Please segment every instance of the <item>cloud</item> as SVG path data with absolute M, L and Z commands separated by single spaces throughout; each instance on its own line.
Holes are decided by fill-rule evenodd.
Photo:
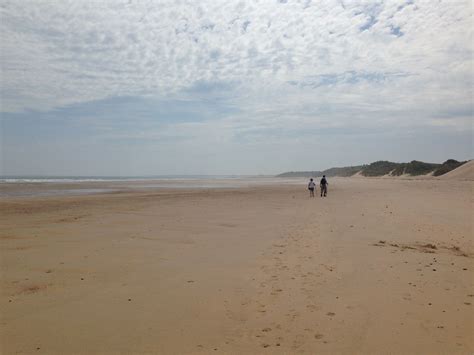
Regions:
M 339 133 L 359 135 L 363 132 L 402 131 L 408 128 L 457 131 L 471 130 L 466 123 L 472 115 L 472 7 L 469 1 L 390 0 L 326 0 L 196 1 L 186 0 L 69 1 L 54 2 L 43 0 L 28 2 L 28 6 L 13 0 L 4 0 L 0 6 L 1 98 L 2 119 L 10 121 L 53 120 L 68 132 L 68 119 L 78 126 L 87 124 L 89 135 L 105 141 L 141 140 L 160 144 L 186 141 L 195 144 L 249 144 L 253 141 L 293 142 L 294 138 L 310 132 L 331 136 Z
M 161 96 L 190 87 L 201 81 L 234 81 L 279 83 L 290 78 L 341 73 L 360 68 L 384 69 L 379 71 L 403 72 L 408 70 L 419 73 L 434 64 L 439 70 L 442 65 L 460 61 L 449 53 L 449 47 L 463 48 L 467 55 L 471 53 L 468 37 L 470 7 L 468 2 L 441 3 L 404 1 L 360 1 L 342 2 L 336 1 L 304 2 L 298 1 L 226 2 L 152 1 L 139 0 L 135 1 L 76 2 L 72 1 L 56 2 L 44 1 L 30 2 L 26 9 L 19 2 L 5 1 L 2 7 L 2 54 L 3 89 L 16 95 L 5 95 L 3 105 L 7 111 L 28 108 L 48 109 L 57 105 L 80 102 L 112 96 L 154 95 Z M 402 33 L 407 37 L 404 42 L 399 39 Z M 422 50 L 425 58 L 419 58 Z

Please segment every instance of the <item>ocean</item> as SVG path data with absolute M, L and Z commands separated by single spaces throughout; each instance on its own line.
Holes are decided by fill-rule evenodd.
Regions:
M 162 180 L 178 180 L 201 179 L 226 179 L 251 177 L 253 176 L 235 175 L 167 175 L 145 176 L 45 176 L 40 175 L 36 176 L 0 176 L 0 183 L 56 183 L 79 182 L 96 182 L 119 181 L 139 181 Z
M 256 186 L 295 183 L 300 182 L 301 178 L 278 178 L 271 176 L 206 175 L 162 175 L 160 176 L 148 176 L 144 177 L 138 176 L 64 176 L 0 176 L 0 198 L 46 196 L 75 195 L 120 192 L 133 191 L 149 189 L 195 189 L 240 188 Z

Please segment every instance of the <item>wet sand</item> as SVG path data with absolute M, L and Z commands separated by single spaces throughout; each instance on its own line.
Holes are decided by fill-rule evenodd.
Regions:
M 330 180 L 328 197 L 309 199 L 303 178 L 301 186 L 281 185 L 235 189 L 179 190 L 141 190 L 96 195 L 11 198 L 0 200 L 1 285 L 0 306 L 1 315 L 0 340 L 2 353 L 88 354 L 147 353 L 175 354 L 190 353 L 273 354 L 277 353 L 408 354 L 466 354 L 474 352 L 474 289 L 473 208 L 472 181 L 459 181 L 340 178 Z

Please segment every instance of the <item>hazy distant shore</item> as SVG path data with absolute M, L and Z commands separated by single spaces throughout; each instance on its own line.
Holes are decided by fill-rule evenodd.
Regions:
M 349 177 L 353 176 L 376 177 L 398 177 L 402 176 L 417 177 L 425 176 L 436 177 L 440 177 L 467 164 L 472 166 L 473 161 L 458 161 L 453 159 L 449 159 L 442 163 L 428 163 L 414 160 L 408 163 L 398 163 L 387 161 L 378 161 L 368 164 L 355 166 L 337 167 L 330 168 L 323 171 L 299 171 L 287 172 L 277 175 L 279 177 L 304 177 L 321 176 L 325 175 L 329 177 Z
M 296 185 L 305 186 L 309 177 L 317 177 L 319 172 L 312 173 L 307 176 L 293 173 L 276 176 L 240 176 L 236 175 L 218 176 L 164 176 L 159 178 L 155 177 L 45 177 L 0 177 L 0 198 L 81 195 L 104 193 L 115 193 L 167 189 L 214 189 L 259 187 L 285 185 Z M 440 176 L 433 176 L 432 174 L 418 175 L 403 174 L 398 176 L 389 175 L 373 176 L 368 177 L 356 172 L 352 177 L 372 179 L 437 179 L 474 180 L 474 161 L 470 161 Z M 337 171 L 347 173 L 346 168 L 336 168 L 341 170 L 330 170 L 336 173 Z

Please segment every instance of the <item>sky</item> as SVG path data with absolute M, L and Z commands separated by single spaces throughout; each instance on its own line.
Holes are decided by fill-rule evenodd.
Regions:
M 469 0 L 199 0 L 81 0 L 0 0 L 0 175 L 124 175 L 128 176 L 174 174 L 275 174 L 287 171 L 315 170 L 373 162 L 377 160 L 441 162 L 449 158 L 464 160 L 473 158 L 473 2 Z

